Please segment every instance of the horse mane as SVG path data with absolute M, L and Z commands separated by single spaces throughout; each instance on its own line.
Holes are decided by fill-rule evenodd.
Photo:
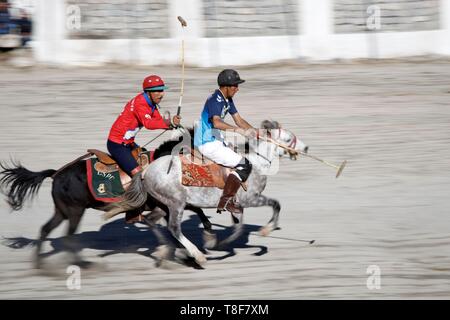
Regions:
M 170 155 L 174 147 L 179 144 L 183 140 L 183 136 L 180 136 L 178 139 L 174 140 L 168 140 L 162 143 L 159 147 L 155 149 L 153 157 L 155 160 L 160 157 L 167 155 Z M 191 148 L 193 148 L 194 131 L 193 127 L 184 128 L 189 132 L 191 139 Z

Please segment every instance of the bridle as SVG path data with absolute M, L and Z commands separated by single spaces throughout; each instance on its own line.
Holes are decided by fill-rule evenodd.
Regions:
M 285 129 L 278 128 L 278 139 L 281 135 L 281 130 L 283 130 L 287 132 L 292 138 L 291 137 L 291 142 L 286 146 L 293 149 L 295 149 L 297 141 L 297 137 L 296 136 L 292 131 Z
M 289 150 L 294 150 L 295 152 L 295 148 L 297 143 L 297 138 L 295 134 L 291 131 L 286 129 L 277 128 L 278 130 L 274 132 L 278 133 L 276 138 L 274 139 L 279 139 L 281 136 L 281 130 L 283 130 L 288 133 L 291 137 L 291 142 L 287 145 L 274 141 L 270 132 L 269 133 L 268 139 L 262 139 L 275 144 L 283 149 L 291 155 L 293 153 Z M 260 139 L 259 131 L 258 130 L 257 139 Z
M 260 139 L 267 142 L 272 143 L 273 143 L 279 147 L 283 148 L 285 150 L 290 154 L 289 149 L 294 150 L 295 150 L 296 145 L 297 141 L 297 137 L 291 131 L 284 129 L 282 129 L 291 135 L 291 137 L 293 137 L 288 145 L 281 144 L 274 141 L 273 140 L 271 136 L 273 134 L 269 133 L 269 139 L 266 139 L 262 137 L 260 137 L 259 132 L 258 130 L 256 138 L 258 140 Z M 273 160 L 270 160 L 266 157 L 258 152 L 256 152 L 256 156 L 257 155 L 265 160 L 271 165 L 272 161 Z M 280 138 L 281 134 L 281 128 L 278 128 L 278 134 L 276 139 Z

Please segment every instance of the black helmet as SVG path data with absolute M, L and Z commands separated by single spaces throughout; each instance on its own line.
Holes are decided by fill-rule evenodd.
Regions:
M 232 69 L 226 69 L 222 71 L 221 71 L 218 76 L 218 85 L 221 86 L 234 86 L 242 83 L 246 81 L 241 79 L 238 73 L 238 72 Z

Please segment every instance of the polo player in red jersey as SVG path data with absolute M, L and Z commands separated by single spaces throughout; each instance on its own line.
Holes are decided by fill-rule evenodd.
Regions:
M 175 115 L 170 123 L 170 119 L 165 120 L 161 115 L 159 111 L 159 104 L 164 96 L 164 90 L 168 88 L 160 77 L 156 75 L 150 75 L 143 80 L 143 91 L 128 102 L 112 126 L 108 137 L 107 146 L 108 151 L 122 169 L 131 177 L 142 170 L 132 155 L 132 150 L 138 147 L 134 141 L 138 132 L 144 127 L 150 130 L 161 129 L 172 129 L 179 125 L 181 120 L 181 116 Z

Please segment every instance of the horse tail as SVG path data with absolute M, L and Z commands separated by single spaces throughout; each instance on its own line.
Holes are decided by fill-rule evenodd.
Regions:
M 32 172 L 25 168 L 19 163 L 12 162 L 12 167 L 8 167 L 1 163 L 0 162 L 0 167 L 4 170 L 0 172 L 0 186 L 1 192 L 7 196 L 7 202 L 14 211 L 22 209 L 24 202 L 29 199 L 31 200 L 38 192 L 43 181 L 47 178 L 52 176 L 57 171 L 51 169 L 38 172 Z
M 144 187 L 143 179 L 142 175 L 142 171 L 133 176 L 132 180 L 130 185 L 122 197 L 124 198 L 123 205 L 128 206 L 127 210 L 132 209 L 138 208 L 145 204 L 147 200 L 147 192 Z
M 125 192 L 122 196 L 122 200 L 118 202 L 112 203 L 105 208 L 106 212 L 103 216 L 104 220 L 107 220 L 111 218 L 120 213 L 139 208 L 145 204 L 147 200 L 147 191 L 145 190 L 141 171 L 133 176 L 132 180 L 130 184 Z

